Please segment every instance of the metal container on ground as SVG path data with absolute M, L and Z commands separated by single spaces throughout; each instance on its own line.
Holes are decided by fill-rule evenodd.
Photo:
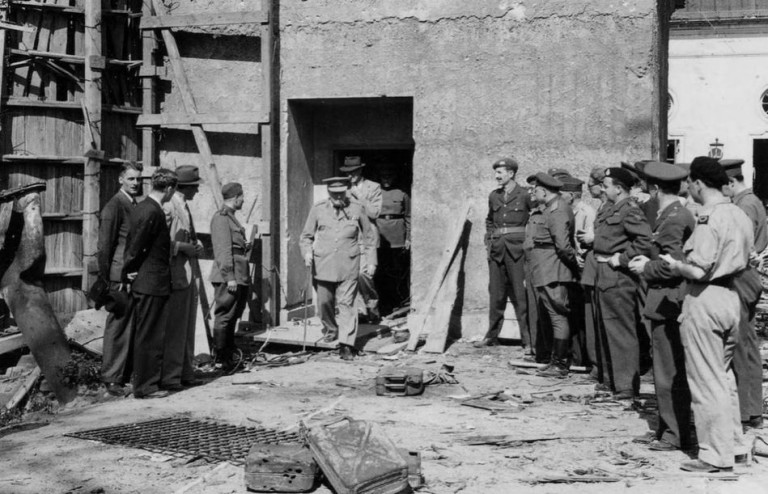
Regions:
M 248 490 L 259 492 L 281 492 L 285 493 L 306 492 L 313 490 L 315 486 L 317 475 L 319 470 L 310 450 L 306 446 L 299 444 L 285 444 L 281 445 L 267 444 L 253 444 L 246 459 L 245 470 L 245 483 Z
M 381 369 L 376 378 L 376 395 L 410 396 L 419 395 L 424 392 L 423 370 L 412 367 L 400 367 L 388 366 Z

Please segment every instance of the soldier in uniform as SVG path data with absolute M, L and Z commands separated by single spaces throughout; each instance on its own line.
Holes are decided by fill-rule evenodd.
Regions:
M 524 282 L 525 272 L 523 253 L 523 244 L 525 237 L 525 228 L 533 202 L 526 190 L 514 181 L 518 168 L 518 162 L 512 158 L 504 158 L 492 164 L 499 187 L 490 193 L 488 214 L 486 218 L 486 229 L 485 242 L 488 253 L 490 305 L 489 312 L 489 328 L 484 339 L 473 345 L 477 347 L 498 345 L 498 337 L 503 321 L 508 295 L 507 286 L 511 286 L 511 297 L 522 335 L 529 331 L 526 318 L 527 308 L 526 294 Z
M 168 304 L 169 310 L 173 317 L 169 318 L 165 333 L 162 374 L 160 384 L 161 388 L 173 391 L 201 383 L 194 375 L 194 351 L 196 320 L 196 312 L 198 305 L 198 290 L 191 263 L 193 259 L 199 257 L 203 251 L 202 243 L 198 239 L 188 204 L 197 194 L 201 183 L 198 166 L 182 165 L 176 169 L 178 184 L 176 194 L 163 206 L 169 226 L 171 243 L 171 277 L 172 289 Z
M 570 294 L 571 286 L 578 278 L 578 260 L 576 254 L 573 235 L 574 219 L 571 209 L 561 198 L 559 192 L 562 182 L 540 171 L 533 178 L 535 185 L 534 192 L 538 205 L 530 214 L 528 229 L 532 234 L 526 236 L 524 248 L 530 264 L 531 280 L 535 289 L 540 317 L 546 316 L 550 324 L 541 326 L 546 329 L 546 335 L 538 335 L 552 342 L 551 365 L 539 371 L 538 375 L 548 377 L 567 377 L 570 365 Z
M 562 198 L 570 207 L 574 215 L 574 231 L 573 240 L 580 266 L 584 267 L 586 255 L 590 246 L 583 245 L 578 241 L 577 232 L 589 232 L 590 236 L 594 237 L 594 226 L 596 211 L 591 205 L 582 200 L 582 194 L 583 180 L 569 176 L 560 178 L 563 183 L 561 191 Z M 586 310 L 587 305 L 585 289 L 581 283 L 573 283 L 571 292 L 572 302 L 571 324 L 573 364 L 591 368 L 594 357 L 589 355 L 590 350 L 587 339 L 586 322 Z M 577 280 L 580 280 L 582 269 L 579 269 Z
M 692 233 L 696 222 L 691 212 L 681 204 L 678 198 L 681 182 L 688 174 L 686 169 L 665 163 L 649 162 L 645 169 L 651 195 L 656 198 L 661 210 L 653 230 L 650 258 L 645 256 L 636 256 L 629 264 L 631 271 L 644 279 L 649 286 L 643 315 L 651 328 L 653 355 L 653 373 L 659 413 L 658 428 L 647 441 L 651 450 L 664 451 L 679 449 L 687 450 L 695 446 L 690 435 L 692 420 L 690 411 L 691 399 L 685 368 L 685 358 L 678 321 L 685 292 L 684 278 L 670 271 L 669 264 L 660 259 L 660 255 L 668 255 L 677 260 L 684 260 L 683 246 Z
M 684 462 L 680 467 L 684 470 L 698 472 L 718 472 L 731 470 L 735 462 L 746 458 L 747 449 L 742 429 L 738 397 L 732 365 L 735 341 L 738 337 L 740 313 L 739 295 L 730 288 L 734 276 L 747 267 L 751 250 L 754 243 L 751 221 L 741 209 L 730 203 L 720 190 L 729 183 L 725 172 L 714 158 L 698 157 L 692 161 L 688 182 L 689 192 L 696 201 L 703 205 L 695 229 L 683 248 L 685 260 L 681 261 L 665 253 L 659 257 L 668 263 L 671 272 L 689 280 L 682 308 L 680 331 L 685 354 L 685 360 L 699 449 L 697 460 Z
M 318 300 L 320 318 L 326 333 L 324 341 L 330 344 L 338 339 L 340 357 L 345 360 L 353 359 L 357 328 L 357 319 L 354 304 L 358 288 L 358 276 L 361 271 L 371 278 L 376 274 L 376 238 L 364 206 L 348 196 L 350 182 L 348 177 L 334 177 L 325 180 L 329 194 L 329 198 L 314 205 L 309 214 L 300 238 L 300 243 L 306 266 L 312 269 Z M 335 314 L 338 305 L 338 322 Z
M 375 248 L 379 246 L 378 230 L 376 226 L 376 221 L 380 214 L 382 206 L 382 192 L 379 184 L 363 177 L 362 170 L 365 165 L 359 156 L 347 156 L 344 161 L 344 165 L 340 167 L 340 171 L 347 174 L 350 180 L 350 186 L 347 193 L 350 197 L 363 206 L 370 223 L 376 243 Z M 356 304 L 360 312 L 365 314 L 369 322 L 378 322 L 380 318 L 379 305 L 379 295 L 376 289 L 373 277 L 361 271 L 358 282 L 358 300 Z M 371 263 L 363 262 L 361 268 Z
M 120 189 L 107 203 L 101 213 L 97 257 L 100 277 L 108 282 L 110 290 L 123 290 L 121 277 L 127 236 L 130 224 L 130 216 L 137 204 L 136 197 L 140 194 L 142 165 L 134 162 L 124 162 L 119 177 Z M 122 313 L 109 312 L 105 326 L 103 344 L 103 359 L 100 379 L 106 384 L 107 392 L 115 396 L 125 396 L 124 385 L 130 381 L 132 370 L 131 355 L 133 301 L 132 297 L 127 297 L 128 304 Z
M 411 231 L 411 208 L 409 195 L 397 185 L 397 174 L 393 166 L 384 166 L 381 171 L 382 199 L 382 205 L 381 212 L 377 220 L 380 240 L 378 251 L 378 263 L 379 267 L 376 278 L 381 305 L 382 314 L 386 315 L 399 306 L 407 299 L 409 278 Z
M 762 287 L 757 269 L 751 264 L 734 279 L 734 288 L 739 295 L 742 306 L 739 333 L 734 352 L 733 364 L 739 395 L 742 422 L 746 428 L 761 428 L 763 424 L 762 363 L 759 340 L 755 326 L 756 307 L 762 292 Z M 768 246 L 768 228 L 764 206 L 745 183 L 741 168 L 744 160 L 720 160 L 720 165 L 724 168 L 729 179 L 729 185 L 723 189 L 725 195 L 731 197 L 732 202 L 746 213 L 752 223 L 755 243 L 753 252 L 760 255 Z
M 639 287 L 638 278 L 628 270 L 629 260 L 638 255 L 648 255 L 650 248 L 650 229 L 644 215 L 632 202 L 628 193 L 635 180 L 627 170 L 618 167 L 606 169 L 603 184 L 604 192 L 610 205 L 604 214 L 599 215 L 595 228 L 594 252 L 597 265 L 595 280 L 599 334 L 598 343 L 602 369 L 607 370 L 611 388 L 600 384 L 597 389 L 612 390 L 616 399 L 630 399 L 635 397 L 639 389 L 640 351 L 637 330 L 640 318 Z
M 242 209 L 244 201 L 243 189 L 241 184 L 233 182 L 225 184 L 222 188 L 224 205 L 212 218 L 210 228 L 214 254 L 214 261 L 209 279 L 214 286 L 214 342 L 216 358 L 226 373 L 235 371 L 242 364 L 242 352 L 235 346 L 234 335 L 237 323 L 245 309 L 250 281 L 247 255 L 249 246 L 247 242 L 245 230 L 234 214 Z

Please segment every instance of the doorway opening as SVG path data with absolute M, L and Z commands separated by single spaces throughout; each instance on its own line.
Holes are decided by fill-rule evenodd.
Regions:
M 755 139 L 753 142 L 753 166 L 754 170 L 753 181 L 753 191 L 758 198 L 765 204 L 768 199 L 768 139 Z

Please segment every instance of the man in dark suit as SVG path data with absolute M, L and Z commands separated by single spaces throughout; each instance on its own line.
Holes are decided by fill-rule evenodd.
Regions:
M 135 398 L 158 398 L 168 396 L 168 391 L 158 389 L 161 371 L 164 335 L 168 317 L 167 303 L 171 290 L 170 259 L 170 235 L 162 204 L 170 200 L 177 188 L 177 175 L 171 170 L 160 168 L 153 175 L 151 181 L 152 189 L 147 198 L 136 207 L 131 219 L 122 274 L 122 282 L 129 283 L 134 302 L 134 380 L 133 393 Z
M 513 158 L 504 158 L 493 164 L 496 181 L 500 186 L 489 195 L 489 209 L 486 221 L 486 232 L 485 241 L 488 253 L 490 283 L 489 284 L 490 300 L 488 332 L 483 340 L 475 343 L 475 347 L 492 346 L 498 344 L 498 337 L 503 321 L 508 296 L 507 285 L 512 287 L 511 296 L 521 334 L 528 334 L 527 315 L 527 302 L 524 282 L 525 276 L 523 252 L 523 243 L 525 239 L 525 228 L 533 202 L 527 190 L 517 184 L 515 178 L 519 165 Z
M 101 213 L 97 258 L 100 277 L 109 284 L 109 290 L 124 290 L 121 278 L 130 216 L 137 204 L 136 199 L 140 192 L 142 165 L 134 162 L 124 162 L 119 178 L 120 189 L 107 203 Z M 101 377 L 107 388 L 107 392 L 116 396 L 125 396 L 124 385 L 129 381 L 132 369 L 130 348 L 131 346 L 133 305 L 131 297 L 126 297 L 129 302 L 123 311 L 111 311 L 108 316 L 103 338 L 103 357 Z

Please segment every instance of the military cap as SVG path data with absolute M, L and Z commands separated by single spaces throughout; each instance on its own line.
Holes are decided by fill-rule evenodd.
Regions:
M 350 182 L 349 177 L 331 177 L 323 180 L 323 183 L 325 183 L 329 192 L 345 192 L 349 188 Z
M 243 194 L 243 188 L 241 184 L 236 182 L 232 182 L 225 184 L 222 188 L 222 193 L 223 199 L 230 199 L 238 196 Z
M 601 183 L 605 176 L 605 172 L 606 168 L 604 167 L 599 167 L 599 166 L 593 168 L 590 173 L 590 179 L 595 182 L 597 183 Z
M 644 168 L 644 172 L 649 180 L 660 182 L 678 182 L 686 178 L 688 174 L 688 171 L 682 167 L 673 164 L 657 162 L 648 162 Z
M 542 172 L 539 172 L 532 176 L 533 180 L 536 184 L 552 190 L 560 190 L 563 186 L 563 182 L 557 179 L 546 173 Z
M 742 165 L 744 162 L 744 160 L 738 159 L 720 159 L 719 163 L 725 171 L 728 177 L 742 176 Z
M 492 166 L 494 170 L 500 167 L 504 167 L 515 172 L 518 170 L 518 162 L 513 158 L 503 158 L 496 161 Z
M 550 168 L 546 173 L 555 178 L 560 179 L 563 177 L 569 177 L 571 176 L 570 172 L 562 168 Z
M 175 171 L 177 175 L 178 181 L 178 185 L 196 185 L 201 183 L 198 167 L 193 165 L 184 165 L 177 167 Z
M 570 176 L 564 176 L 562 177 L 554 177 L 562 182 L 563 186 L 562 185 L 561 191 L 568 192 L 581 192 L 584 182 L 577 178 Z
M 624 185 L 628 189 L 632 187 L 635 184 L 636 180 L 630 171 L 625 168 L 617 167 L 606 168 L 605 175 L 606 178 L 610 177 L 611 179 Z
M 689 173 L 692 180 L 705 180 L 717 187 L 721 187 L 728 183 L 728 178 L 723 168 L 719 163 L 717 159 L 706 156 L 700 156 L 693 159 L 691 164 Z
M 347 156 L 344 160 L 344 164 L 340 167 L 340 171 L 345 172 L 350 172 L 361 168 L 366 165 L 362 162 L 360 156 Z

